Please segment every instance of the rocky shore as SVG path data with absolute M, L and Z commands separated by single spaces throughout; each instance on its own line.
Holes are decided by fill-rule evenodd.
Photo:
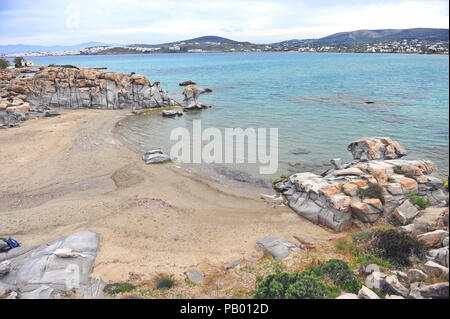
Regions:
M 345 164 L 338 158 L 330 160 L 334 167 L 319 175 L 309 172 L 297 173 L 274 182 L 275 196 L 263 195 L 264 201 L 216 183 L 210 179 L 177 169 L 160 149 L 150 150 L 142 156 L 115 133 L 115 129 L 129 112 L 119 110 L 180 106 L 186 111 L 206 108 L 197 98 L 212 90 L 199 88 L 191 81 L 183 81 L 185 100 L 179 103 L 170 98 L 157 82 L 152 84 L 143 76 L 68 67 L 35 67 L 33 78 L 11 70 L 0 73 L 0 126 L 35 117 L 57 117 L 24 125 L 19 131 L 5 129 L 0 136 L 0 161 L 7 163 L 0 172 L 0 211 L 5 222 L 0 224 L 0 237 L 13 236 L 24 245 L 0 254 L 0 298 L 53 298 L 178 297 L 230 298 L 243 297 L 281 298 L 398 299 L 448 298 L 449 236 L 448 188 L 441 179 L 433 175 L 437 168 L 428 160 L 406 160 L 407 150 L 398 142 L 386 137 L 369 137 L 357 139 L 347 146 L 354 160 Z M 307 281 L 322 289 L 306 291 L 285 286 L 276 296 L 263 285 L 278 276 L 294 276 L 298 287 L 306 277 L 298 270 L 307 271 Z M 173 279 L 175 287 L 166 295 L 156 287 L 160 272 Z M 334 269 L 342 269 L 348 276 L 345 282 L 322 281 Z M 170 117 L 180 115 L 177 109 L 164 115 Z M 321 276 L 311 278 L 312 272 Z M 62 109 L 78 109 L 69 112 Z

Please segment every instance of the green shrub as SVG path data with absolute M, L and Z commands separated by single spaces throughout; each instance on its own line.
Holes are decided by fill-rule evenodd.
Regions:
M 117 294 L 131 291 L 135 289 L 136 288 L 133 284 L 127 283 L 112 283 L 114 284 L 109 284 L 105 286 L 104 291 L 105 292 L 113 296 L 117 295 Z
M 15 57 L 13 61 L 14 64 L 16 68 L 21 67 L 21 64 L 24 59 L 23 57 Z
M 262 299 L 321 299 L 330 298 L 334 293 L 333 289 L 317 279 L 315 276 L 307 272 L 301 272 L 289 273 L 283 272 L 269 275 L 262 281 L 258 285 L 258 287 L 253 298 Z
M 353 271 L 350 267 L 347 262 L 337 259 L 330 259 L 324 264 L 319 267 L 324 276 L 330 280 L 335 284 L 344 290 L 350 292 L 357 293 L 361 289 L 362 285 L 355 277 L 355 275 Z
M 428 200 L 425 200 L 425 199 L 412 192 L 411 191 L 408 195 L 409 200 L 415 205 L 417 205 L 423 209 L 424 209 L 430 206 L 431 204 L 432 203 Z
M 161 289 L 165 288 L 168 289 L 172 288 L 175 284 L 175 279 L 174 281 L 173 276 L 162 274 L 161 274 L 157 276 L 156 281 L 156 287 L 157 289 Z
M 401 232 L 396 229 L 389 229 L 385 230 L 379 230 L 374 232 L 370 247 L 369 248 L 374 254 L 388 259 L 394 263 L 401 266 L 407 266 L 411 265 L 410 257 L 414 255 L 420 258 L 424 258 L 427 250 L 425 245 L 423 242 L 416 239 L 405 233 Z
M 382 186 L 376 183 L 369 183 L 367 188 L 366 189 L 360 188 L 359 190 L 359 194 L 361 198 L 361 199 L 368 198 L 378 198 L 384 205 L 385 201 L 384 196 L 384 191 Z
M 0 59 L 0 69 L 4 69 L 8 67 L 9 65 L 10 67 L 10 64 L 8 60 L 4 59 Z

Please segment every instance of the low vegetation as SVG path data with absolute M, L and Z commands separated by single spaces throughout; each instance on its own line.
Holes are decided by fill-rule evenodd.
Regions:
M 270 299 L 322 299 L 335 298 L 340 294 L 340 290 L 357 293 L 362 285 L 355 276 L 353 271 L 345 261 L 337 259 L 331 259 L 326 262 L 312 265 L 303 271 L 290 273 L 277 271 L 276 273 L 267 276 L 259 282 L 258 286 L 253 298 Z
M 10 67 L 10 64 L 8 60 L 4 59 L 0 59 L 0 69 L 4 69 L 8 67 L 9 65 Z
M 425 200 L 425 199 L 412 192 L 411 191 L 408 195 L 409 200 L 415 205 L 416 205 L 424 209 L 430 206 L 431 204 L 432 203 L 428 200 Z
M 105 286 L 104 291 L 105 292 L 110 295 L 112 296 L 116 296 L 118 294 L 132 291 L 136 288 L 133 284 L 129 283 L 112 283 L 114 284 L 109 284 Z
M 394 267 L 403 267 L 411 265 L 411 259 L 416 258 L 423 259 L 426 252 L 426 247 L 424 243 L 411 236 L 392 227 L 379 227 L 353 234 L 353 242 L 341 242 L 336 245 L 337 249 L 342 252 L 347 252 L 352 255 L 356 262 L 364 265 L 370 263 L 375 263 L 384 268 L 390 269 Z
M 360 188 L 359 191 L 359 195 L 361 199 L 368 198 L 378 198 L 384 205 L 385 201 L 384 196 L 384 191 L 382 186 L 376 183 L 369 183 L 367 187 L 368 188 Z
M 168 289 L 172 288 L 175 284 L 175 281 L 172 275 L 161 274 L 156 277 L 156 288 L 159 289 Z

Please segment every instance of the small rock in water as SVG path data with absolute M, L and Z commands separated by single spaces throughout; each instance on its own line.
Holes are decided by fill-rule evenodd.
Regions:
M 310 152 L 310 151 L 304 148 L 300 148 L 300 147 L 290 151 L 292 154 L 297 155 L 309 154 Z
M 163 110 L 162 112 L 162 116 L 166 117 L 170 117 L 181 116 L 183 115 L 183 112 L 180 110 Z
M 180 82 L 179 85 L 180 86 L 195 85 L 197 84 L 191 80 L 187 80 L 187 81 Z

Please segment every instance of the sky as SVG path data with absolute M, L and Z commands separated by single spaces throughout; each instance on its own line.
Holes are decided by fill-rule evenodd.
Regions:
M 339 32 L 364 29 L 409 28 L 418 27 L 449 28 L 449 2 L 442 0 L 342 0 L 338 1 L 322 0 L 184 0 L 6 0 L 0 0 L 0 45 L 23 43 L 37 45 L 69 45 L 92 41 L 127 44 L 138 43 L 156 44 L 181 40 L 206 35 L 217 35 L 239 41 L 248 41 L 256 43 L 269 43 L 292 39 L 318 38 Z

